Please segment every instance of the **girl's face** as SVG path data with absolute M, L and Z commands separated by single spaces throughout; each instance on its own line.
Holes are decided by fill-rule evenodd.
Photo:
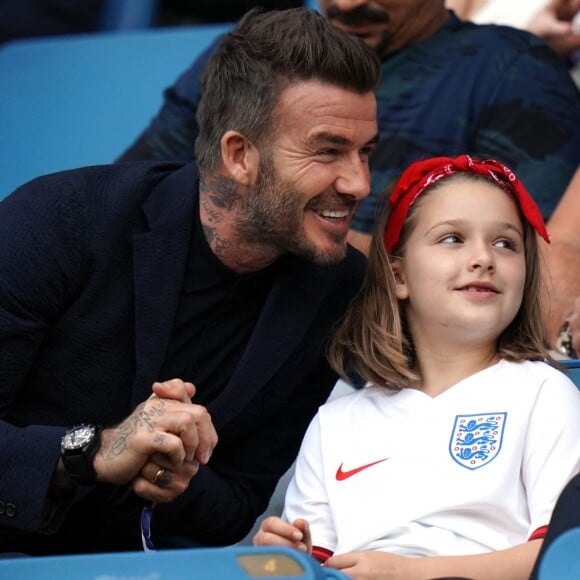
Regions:
M 402 260 L 394 262 L 397 298 L 405 301 L 405 313 L 414 341 L 419 336 L 440 346 L 446 343 L 495 347 L 497 339 L 515 317 L 521 305 L 526 273 L 523 229 L 515 203 L 505 191 L 489 182 L 460 177 L 444 180 L 416 202 L 413 228 L 404 246 Z

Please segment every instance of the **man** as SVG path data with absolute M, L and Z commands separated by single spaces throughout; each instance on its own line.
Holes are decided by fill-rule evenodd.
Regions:
M 383 192 L 410 163 L 421 158 L 444 155 L 453 156 L 465 153 L 502 160 L 516 171 L 539 205 L 545 217 L 549 217 L 580 162 L 580 100 L 578 92 L 561 60 L 541 40 L 526 32 L 504 27 L 480 26 L 461 21 L 445 9 L 445 0 L 319 0 L 320 8 L 334 26 L 361 37 L 380 54 L 382 62 L 381 84 L 377 91 L 380 142 L 371 159 L 372 193 L 361 205 L 352 223 L 351 241 L 363 250 L 367 249 L 375 219 L 383 199 Z M 123 155 L 122 160 L 150 159 L 187 160 L 193 157 L 193 140 L 197 132 L 195 114 L 200 88 L 198 79 L 212 48 L 191 66 L 166 93 L 164 105 L 152 123 Z
M 542 249 L 546 273 L 543 289 L 543 304 L 544 322 L 548 343 L 559 355 L 568 358 L 577 358 L 580 353 L 580 232 L 578 226 L 580 218 L 580 166 L 547 225 L 551 243 Z
M 43 177 L 24 185 L 0 204 L 0 511 L 0 551 L 46 554 L 140 549 L 142 536 L 159 546 L 164 538 L 177 536 L 202 545 L 225 545 L 241 540 L 266 506 L 274 486 L 293 460 L 308 422 L 337 380 L 324 358 L 327 338 L 361 283 L 366 261 L 345 242 L 355 207 L 370 191 L 368 157 L 377 139 L 375 88 L 381 71 L 377 58 L 365 43 L 333 28 L 317 13 L 297 9 L 248 15 L 223 41 L 208 65 L 198 112 L 197 162 L 185 165 L 140 163 L 85 168 Z

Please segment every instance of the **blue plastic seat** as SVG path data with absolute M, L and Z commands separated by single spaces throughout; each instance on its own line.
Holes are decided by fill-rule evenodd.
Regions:
M 232 27 L 231 23 L 108 33 L 101 33 L 22 40 L 5 43 L 0 49 L 0 200 L 21 184 L 42 174 L 80 166 L 112 162 L 132 143 L 161 105 L 163 92 L 217 36 Z
M 569 360 L 562 360 L 558 361 L 566 368 L 566 373 L 569 377 L 578 387 L 580 390 L 580 359 L 571 359 Z M 580 544 L 579 549 L 580 551 Z
M 67 579 L 82 580 L 138 579 L 173 580 L 199 579 L 208 580 L 232 580 L 258 578 L 280 578 L 288 580 L 300 580 L 347 579 L 345 575 L 338 571 L 322 567 L 316 560 L 305 554 L 285 548 L 263 547 L 229 547 L 162 551 L 158 552 L 141 552 L 24 558 L 0 559 L 0 577 L 4 580 L 60 580 Z
M 560 536 L 547 548 L 538 572 L 538 580 L 578 580 L 580 577 L 580 526 L 567 531 Z

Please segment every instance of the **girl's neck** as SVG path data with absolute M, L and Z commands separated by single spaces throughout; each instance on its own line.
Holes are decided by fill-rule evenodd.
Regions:
M 497 363 L 501 359 L 494 346 L 490 347 L 479 347 L 448 350 L 441 348 L 424 347 L 416 344 L 416 353 L 421 380 L 414 388 L 420 390 L 433 397 L 439 395 L 462 380 Z

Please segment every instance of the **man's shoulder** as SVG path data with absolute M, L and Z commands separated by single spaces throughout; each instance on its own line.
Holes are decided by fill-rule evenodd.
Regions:
M 87 166 L 59 171 L 39 176 L 20 186 L 16 191 L 23 189 L 32 189 L 36 187 L 41 187 L 49 193 L 52 187 L 57 187 L 65 182 L 77 187 L 89 188 L 98 186 L 103 183 L 116 186 L 114 188 L 131 188 L 138 184 L 155 183 L 182 166 L 182 164 L 162 163 L 158 161 L 143 161 L 139 162 L 108 164 Z
M 454 19 L 450 23 L 447 29 L 449 38 L 454 38 L 456 43 L 458 41 L 472 41 L 476 40 L 487 47 L 497 50 L 501 47 L 509 46 L 523 50 L 529 50 L 535 47 L 545 47 L 546 45 L 542 39 L 525 30 L 509 26 L 497 24 L 482 24 Z
M 143 199 L 162 181 L 177 171 L 182 165 L 154 162 L 139 162 L 89 166 L 56 172 L 40 176 L 20 186 L 7 199 L 8 203 L 17 205 L 28 201 L 40 206 L 52 204 L 57 200 L 64 202 L 68 199 L 75 205 L 90 207 L 103 205 L 103 210 L 115 198 L 120 205 Z
M 527 57 L 534 60 L 547 61 L 552 65 L 560 66 L 559 58 L 547 45 L 541 38 L 527 31 L 504 25 L 488 24 L 479 24 L 468 21 L 462 21 L 452 16 L 448 23 L 440 31 L 430 38 L 415 46 L 426 58 L 433 57 L 437 60 L 441 59 L 456 63 L 460 66 L 464 64 L 482 59 L 493 67 L 520 57 Z M 443 54 L 447 54 L 447 59 L 443 58 Z

